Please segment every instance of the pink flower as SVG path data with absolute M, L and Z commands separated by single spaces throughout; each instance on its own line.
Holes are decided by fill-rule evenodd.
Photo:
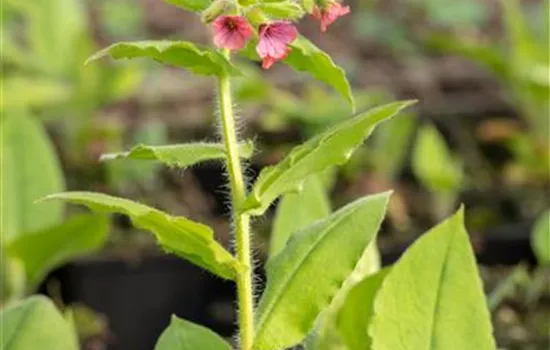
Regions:
M 253 34 L 253 30 L 244 17 L 240 16 L 225 16 L 220 16 L 214 20 L 212 24 L 214 31 L 214 43 L 217 47 L 232 50 L 241 50 L 245 45 L 247 40 L 251 38 Z
M 276 62 L 285 58 L 291 50 L 287 45 L 295 40 L 298 34 L 296 27 L 289 22 L 285 21 L 279 21 L 271 23 L 259 25 L 259 41 L 256 50 L 262 61 L 262 68 L 268 69 Z
M 325 33 L 329 25 L 335 22 L 338 18 L 347 14 L 350 12 L 349 6 L 343 6 L 338 2 L 330 2 L 325 8 L 321 9 L 317 6 L 314 6 L 312 16 L 321 22 L 321 31 Z

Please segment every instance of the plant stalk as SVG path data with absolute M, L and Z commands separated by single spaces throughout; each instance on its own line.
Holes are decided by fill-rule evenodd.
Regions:
M 238 210 L 242 207 L 246 197 L 246 191 L 239 152 L 239 148 L 233 112 L 230 79 L 226 73 L 219 77 L 219 92 L 221 127 L 224 145 L 227 153 L 227 170 L 229 175 L 234 225 L 237 258 L 243 269 L 237 279 L 237 285 L 239 312 L 240 345 L 242 350 L 248 350 L 252 349 L 253 331 L 253 318 L 252 267 L 250 241 L 250 220 L 249 215 L 239 214 Z

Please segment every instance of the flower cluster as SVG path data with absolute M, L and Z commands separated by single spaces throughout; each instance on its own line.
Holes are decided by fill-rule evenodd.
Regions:
M 220 15 L 212 22 L 212 26 L 214 33 L 214 43 L 217 47 L 234 51 L 242 50 L 248 41 L 257 33 L 258 37 L 258 42 L 256 47 L 256 51 L 262 61 L 262 67 L 267 70 L 276 62 L 285 59 L 291 50 L 290 45 L 298 36 L 298 29 L 289 21 L 280 20 L 274 21 L 268 21 L 259 25 L 256 33 L 252 26 L 244 16 L 236 15 Z M 328 26 L 333 23 L 340 17 L 350 12 L 349 6 L 344 6 L 335 0 L 330 0 L 314 6 L 311 15 L 321 23 L 321 31 L 325 32 Z

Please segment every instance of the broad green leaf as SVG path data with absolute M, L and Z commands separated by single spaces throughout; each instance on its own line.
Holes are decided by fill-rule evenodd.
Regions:
M 550 264 L 550 210 L 541 215 L 537 220 L 533 229 L 531 241 L 533 249 L 538 260 L 540 264 Z
M 317 222 L 295 234 L 282 251 L 269 261 L 266 267 L 267 275 L 267 284 L 266 289 L 260 301 L 256 315 L 256 330 L 253 348 L 257 350 L 284 349 L 295 345 L 303 340 L 319 315 L 329 305 L 361 258 L 365 250 L 375 237 L 384 216 L 389 193 L 383 193 L 358 200 L 344 207 L 325 219 Z
M 242 210 L 253 215 L 261 215 L 269 206 L 272 201 L 282 194 L 298 190 L 305 179 L 311 175 L 322 171 L 332 166 L 342 164 L 350 158 L 353 152 L 372 132 L 377 124 L 393 116 L 410 105 L 415 101 L 404 101 L 389 104 L 361 113 L 336 125 L 295 148 L 277 165 L 264 168 L 260 174 Z
M 408 249 L 387 275 L 376 297 L 374 304 L 374 313 L 368 332 L 372 342 L 372 349 L 383 350 L 438 350 L 461 349 L 492 350 L 496 349 L 492 334 L 491 323 L 475 259 L 464 224 L 463 208 L 458 213 L 429 231 Z
M 204 327 L 179 318 L 175 316 L 172 316 L 171 323 L 161 335 L 155 347 L 155 350 L 196 350 L 200 349 L 209 350 L 231 350 L 231 346 L 221 337 L 209 329 Z
M 134 147 L 128 152 L 114 153 L 106 154 L 101 157 L 102 160 L 127 159 L 152 160 L 160 161 L 170 167 L 185 168 L 204 161 L 222 159 L 226 158 L 226 153 L 222 144 L 208 143 L 191 143 L 187 144 L 182 144 L 162 146 L 155 146 L 139 145 Z M 254 148 L 252 142 L 248 142 L 240 144 L 241 157 L 248 158 L 252 156 Z
M 279 203 L 273 225 L 273 229 L 270 240 L 269 255 L 273 257 L 282 250 L 293 233 L 298 231 L 318 220 L 328 216 L 331 212 L 330 202 L 322 183 L 318 175 L 313 175 L 305 181 L 301 192 L 286 194 Z
M 270 17 L 276 19 L 297 20 L 304 16 L 304 12 L 300 6 L 297 3 L 289 1 L 284 1 L 282 2 L 267 2 L 263 3 L 258 6 L 262 11 Z
M 17 237 L 9 243 L 6 249 L 8 255 L 19 260 L 23 263 L 28 282 L 32 285 L 36 285 L 53 268 L 69 260 L 96 250 L 101 247 L 107 238 L 108 224 L 106 217 L 98 215 L 80 215 L 72 217 L 62 224 Z
M 295 70 L 308 73 L 318 80 L 324 82 L 332 87 L 349 102 L 353 110 L 355 104 L 350 85 L 346 77 L 344 70 L 333 62 L 329 55 L 325 53 L 304 37 L 300 36 L 290 45 L 292 50 L 284 61 L 287 64 Z
M 63 205 L 57 202 L 52 205 L 40 204 L 35 205 L 34 201 L 50 193 L 64 190 L 64 179 L 53 146 L 41 124 L 23 111 L 10 111 L 5 112 L 0 119 L 0 176 L 2 180 L 0 184 L 0 231 L 3 242 L 8 242 L 21 234 L 38 230 L 59 223 L 63 216 Z
M 453 157 L 445 142 L 443 136 L 438 132 L 436 128 L 430 125 L 426 125 L 419 130 L 416 142 L 413 151 L 412 168 L 415 175 L 425 187 L 434 192 L 453 192 L 459 189 L 462 183 L 463 177 L 462 168 L 458 162 Z
M 124 214 L 130 217 L 134 225 L 139 228 L 151 231 L 164 249 L 190 261 L 195 264 L 210 271 L 218 276 L 228 279 L 234 279 L 241 267 L 236 259 L 219 244 L 214 239 L 212 230 L 207 226 L 182 217 L 171 216 L 159 210 L 125 199 L 99 193 L 83 192 L 66 192 L 47 196 L 44 200 L 61 200 L 86 206 L 95 211 L 102 212 L 115 212 Z
M 86 64 L 102 58 L 106 56 L 110 56 L 115 59 L 151 58 L 160 63 L 172 65 L 184 68 L 196 74 L 205 75 L 219 75 L 225 72 L 235 75 L 240 75 L 239 70 L 229 62 L 226 58 L 216 51 L 198 46 L 190 42 L 180 41 L 139 41 L 135 42 L 122 42 L 114 44 L 98 52 L 90 57 L 86 62 Z
M 370 323 L 373 314 L 374 300 L 381 285 L 390 269 L 385 269 L 375 274 L 367 277 L 355 285 L 348 293 L 345 300 L 336 317 L 336 325 L 337 331 L 348 350 L 357 350 L 370 349 L 371 342 L 367 332 L 367 328 Z
M 32 296 L 32 297 L 5 307 L 0 312 L 1 326 L 0 349 L 5 350 L 79 350 L 77 338 L 70 324 L 57 309 L 55 305 L 48 299 L 42 296 Z
M 211 0 L 163 0 L 166 2 L 170 4 L 191 12 L 198 12 L 203 11 L 209 7 L 212 2 Z

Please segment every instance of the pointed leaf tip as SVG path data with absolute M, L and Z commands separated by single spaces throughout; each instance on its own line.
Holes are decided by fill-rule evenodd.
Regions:
M 302 341 L 313 326 L 320 313 L 329 305 L 359 261 L 369 245 L 375 238 L 385 214 L 390 191 L 383 193 L 365 197 L 352 202 L 326 218 L 316 222 L 294 234 L 281 251 L 270 260 L 267 266 L 267 286 L 259 304 L 256 316 L 256 331 L 253 350 L 277 350 L 291 347 Z M 315 283 L 310 283 L 315 275 Z
M 415 101 L 404 101 L 387 104 L 358 114 L 336 125 L 293 149 L 281 162 L 276 165 L 267 167 L 262 170 L 254 186 L 241 211 L 254 215 L 261 215 L 278 196 L 285 193 L 296 191 L 306 178 L 322 171 L 332 166 L 345 163 L 353 153 L 373 131 L 377 124 L 397 114 L 403 109 L 411 105 Z
M 46 200 L 61 200 L 86 206 L 92 210 L 105 213 L 121 213 L 129 216 L 136 227 L 152 232 L 159 243 L 166 251 L 181 257 L 223 278 L 234 280 L 241 269 L 241 264 L 214 239 L 213 232 L 210 227 L 190 220 L 184 217 L 173 216 L 154 208 L 123 198 L 115 197 L 100 193 L 86 192 L 65 192 L 47 196 Z
M 423 235 L 410 247 L 393 267 L 385 279 L 374 301 L 374 314 L 368 328 L 368 333 L 372 341 L 372 348 L 397 350 L 420 349 L 444 350 L 449 349 L 468 349 L 491 350 L 495 349 L 490 316 L 470 241 L 463 222 L 464 209 L 459 209 L 456 213 Z M 399 312 L 395 312 L 398 305 Z

